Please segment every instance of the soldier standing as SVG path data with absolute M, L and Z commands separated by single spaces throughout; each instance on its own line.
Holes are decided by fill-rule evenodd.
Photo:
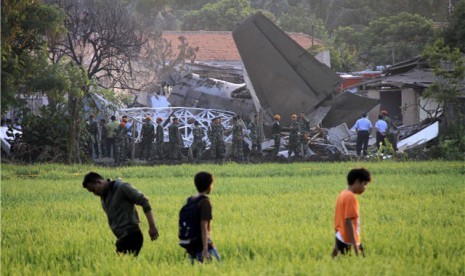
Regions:
M 210 132 L 211 140 L 211 152 L 215 159 L 220 160 L 224 158 L 225 149 L 224 136 L 224 129 L 222 125 L 219 117 L 215 118 L 214 117 L 211 127 L 211 134 Z
M 259 116 L 260 115 L 256 114 L 254 115 L 254 119 L 249 125 L 250 134 L 252 142 L 252 151 L 256 150 L 260 155 L 262 150 L 261 145 L 261 136 L 262 136 L 261 132 L 261 128 L 259 122 Z
M 294 152 L 295 156 L 300 156 L 300 153 L 298 149 L 299 145 L 299 139 L 298 135 L 299 131 L 299 124 L 297 121 L 297 116 L 298 115 L 294 114 L 291 117 L 291 122 L 288 128 L 290 132 L 289 137 L 289 138 L 288 156 L 291 157 L 292 152 L 293 154 Z
M 99 123 L 100 140 L 99 141 L 100 149 L 100 153 L 101 157 L 106 157 L 107 153 L 106 145 L 107 135 L 106 119 L 101 119 Z
M 98 140 L 99 140 L 98 135 L 98 124 L 96 120 L 95 121 L 95 116 L 94 114 L 90 114 L 87 124 L 88 129 L 90 136 L 90 151 L 91 157 L 94 156 L 99 159 L 99 155 Z
M 304 113 L 300 113 L 299 121 L 299 125 L 300 139 L 303 151 L 303 155 L 305 156 L 309 154 L 309 149 L 308 145 L 309 139 L 310 123 L 306 118 Z
M 152 123 L 151 122 L 151 117 L 147 116 L 141 130 L 141 141 L 140 158 L 142 161 L 145 157 L 146 160 L 150 160 L 151 154 L 151 149 L 155 134 L 155 129 Z M 143 154 L 145 150 L 146 154 Z
M 281 126 L 280 122 L 281 116 L 277 114 L 274 117 L 274 122 L 272 126 L 272 135 L 274 142 L 274 147 L 273 152 L 274 156 L 278 156 L 281 140 Z
M 198 160 L 202 158 L 201 157 L 205 148 L 205 144 L 203 140 L 203 139 L 205 135 L 204 131 L 200 126 L 198 121 L 195 121 L 193 131 L 192 129 L 193 137 L 193 142 L 191 146 L 191 149 L 193 157 Z
M 114 135 L 115 145 L 115 153 L 114 160 L 116 165 L 120 165 L 124 163 L 126 161 L 127 153 L 126 149 L 127 137 L 127 133 L 126 124 L 122 121 L 116 130 Z
M 232 148 L 232 154 L 233 158 L 237 161 L 243 161 L 243 128 L 241 122 L 241 120 L 239 116 L 235 116 L 234 118 L 233 116 L 233 127 Z
M 164 156 L 164 147 L 163 149 L 164 143 L 164 132 L 162 123 L 163 119 L 160 117 L 159 116 L 156 120 L 157 125 L 156 130 L 156 138 L 155 136 L 156 142 L 156 149 L 157 155 L 160 160 L 162 160 Z
M 179 131 L 178 122 L 179 124 L 178 118 L 174 117 L 172 120 L 172 124 L 169 127 L 169 139 L 171 154 L 171 158 L 175 160 L 177 160 L 181 159 L 181 154 L 180 150 L 181 138 Z

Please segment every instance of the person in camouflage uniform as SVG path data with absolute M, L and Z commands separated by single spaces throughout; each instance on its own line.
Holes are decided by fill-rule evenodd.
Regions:
M 281 142 L 281 126 L 280 122 L 281 116 L 277 114 L 277 115 L 274 116 L 274 122 L 272 126 L 272 135 L 274 142 L 274 147 L 273 152 L 274 156 L 277 156 L 278 155 Z
M 237 161 L 243 161 L 243 128 L 241 120 L 239 116 L 235 116 L 234 118 L 233 116 L 232 145 L 232 154 L 233 158 Z
M 145 159 L 150 161 L 152 144 L 154 139 L 155 133 L 155 129 L 152 123 L 151 122 L 151 117 L 147 116 L 145 119 L 145 123 L 142 125 L 141 132 L 141 139 L 140 158 L 141 160 Z M 145 155 L 144 153 L 145 150 Z
M 99 139 L 99 130 L 98 132 L 99 127 L 94 114 L 90 114 L 87 124 L 88 131 L 90 135 L 90 153 L 91 157 L 96 156 L 94 157 L 99 158 L 100 156 L 98 143 Z
M 161 160 L 163 159 L 164 155 L 164 132 L 162 123 L 163 119 L 160 117 L 158 117 L 156 121 L 157 124 L 155 137 L 156 141 L 156 149 L 157 157 Z
M 300 113 L 299 120 L 298 119 L 299 125 L 299 136 L 302 147 L 304 157 L 310 154 L 309 146 L 308 145 L 309 139 L 310 123 L 306 118 L 304 113 Z
M 101 157 L 107 157 L 107 151 L 106 147 L 107 133 L 106 121 L 105 119 L 101 119 L 99 123 L 100 135 L 99 146 L 100 144 L 100 153 Z
M 203 153 L 205 149 L 205 143 L 203 140 L 204 136 L 205 138 L 205 133 L 203 129 L 200 126 L 199 122 L 195 120 L 194 127 L 192 130 L 193 137 L 193 141 L 191 147 L 192 155 L 194 159 L 200 160 Z
M 222 124 L 221 123 L 221 119 L 218 117 L 213 119 L 211 126 L 209 138 L 210 138 L 211 144 L 210 150 L 212 155 L 215 159 L 220 160 L 224 158 L 225 150 L 226 149 L 224 139 L 224 129 Z
M 117 129 L 116 128 L 114 136 L 115 142 L 115 154 L 114 161 L 116 165 L 122 165 L 126 160 L 127 154 L 127 130 L 126 126 L 124 122 L 121 122 Z
M 171 158 L 175 160 L 179 160 L 182 158 L 180 148 L 180 146 L 182 142 L 181 137 L 178 126 L 179 122 L 178 118 L 174 117 L 172 120 L 172 124 L 169 127 L 169 139 L 171 154 Z
M 260 115 L 256 114 L 254 116 L 254 120 L 249 124 L 250 136 L 252 143 L 252 151 L 256 150 L 260 155 L 261 153 L 262 148 L 261 145 L 262 134 L 261 131 L 261 127 L 259 123 L 259 116 Z
M 291 157 L 292 152 L 293 154 L 294 152 L 295 156 L 300 156 L 300 152 L 299 147 L 300 146 L 299 139 L 299 124 L 297 121 L 297 116 L 298 115 L 294 114 L 291 117 L 291 122 L 288 128 L 290 132 L 289 137 L 289 138 L 288 156 Z

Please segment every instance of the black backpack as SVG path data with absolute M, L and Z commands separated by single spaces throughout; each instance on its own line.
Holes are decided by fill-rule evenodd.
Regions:
M 190 197 L 188 198 L 186 203 L 181 209 L 179 213 L 179 219 L 178 223 L 179 229 L 178 233 L 179 243 L 180 246 L 187 249 L 195 249 L 193 248 L 202 245 L 201 239 L 200 218 L 200 211 L 199 202 L 203 199 L 208 198 L 207 196 L 201 195 L 196 198 Z

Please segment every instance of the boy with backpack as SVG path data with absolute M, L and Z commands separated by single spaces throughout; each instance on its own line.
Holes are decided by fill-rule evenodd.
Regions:
M 335 257 L 340 253 L 344 255 L 353 247 L 356 255 L 358 256 L 360 251 L 364 257 L 364 253 L 361 242 L 359 206 L 356 195 L 361 195 L 365 190 L 366 185 L 371 181 L 370 172 L 362 167 L 357 169 L 353 169 L 347 174 L 348 187 L 339 193 L 336 204 L 334 224 L 335 230 L 335 244 L 332 252 L 332 256 Z
M 212 219 L 212 207 L 208 196 L 211 192 L 213 188 L 213 175 L 207 172 L 200 172 L 195 175 L 194 180 L 195 185 L 199 193 L 188 198 L 186 203 L 182 208 L 179 215 L 179 231 L 178 235 L 179 239 L 179 245 L 184 248 L 191 259 L 192 263 L 196 260 L 200 262 L 204 262 L 204 260 L 211 260 L 213 255 L 219 261 L 220 257 L 212 242 L 210 235 L 210 223 Z

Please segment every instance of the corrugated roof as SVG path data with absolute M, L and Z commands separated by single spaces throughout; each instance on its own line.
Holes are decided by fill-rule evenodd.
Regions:
M 173 51 L 177 54 L 176 52 L 180 43 L 178 38 L 182 36 L 186 38 L 187 43 L 194 48 L 198 48 L 195 61 L 240 61 L 240 56 L 232 36 L 232 32 L 226 31 L 192 31 L 188 32 L 174 31 L 164 31 L 161 37 L 171 42 Z M 302 33 L 287 33 L 292 39 L 305 49 L 312 47 L 312 37 Z M 314 45 L 322 45 L 321 41 L 317 39 L 313 39 Z

